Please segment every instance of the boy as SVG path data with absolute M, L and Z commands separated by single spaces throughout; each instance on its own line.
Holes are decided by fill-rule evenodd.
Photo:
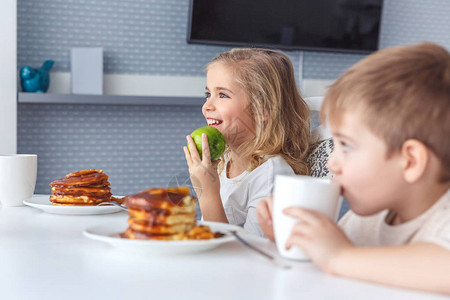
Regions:
M 348 201 L 351 209 L 339 222 L 339 227 L 326 217 L 316 212 L 296 207 L 285 209 L 286 214 L 299 219 L 286 245 L 287 249 L 294 246 L 302 248 L 319 267 L 331 274 L 396 286 L 450 294 L 450 54 L 443 48 L 430 42 L 411 46 L 397 47 L 378 51 L 359 62 L 342 75 L 328 90 L 321 111 L 321 119 L 327 121 L 333 134 L 334 149 L 327 166 L 335 175 L 333 180 L 341 185 L 343 195 Z M 266 199 L 257 206 L 259 222 L 266 236 L 274 238 L 271 223 L 271 199 Z

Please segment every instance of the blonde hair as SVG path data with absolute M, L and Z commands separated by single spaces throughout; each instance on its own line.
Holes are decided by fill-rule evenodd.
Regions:
M 212 64 L 223 64 L 231 69 L 236 81 L 246 92 L 249 99 L 249 108 L 247 113 L 251 114 L 255 121 L 255 138 L 243 143 L 237 151 L 245 157 L 250 157 L 250 170 L 254 169 L 263 163 L 268 156 L 281 155 L 292 168 L 296 174 L 308 174 L 309 172 L 306 162 L 306 156 L 309 150 L 310 136 L 310 112 L 306 103 L 299 94 L 295 80 L 293 67 L 289 58 L 283 52 L 267 49 L 247 48 L 245 49 L 234 49 L 220 54 L 207 65 L 206 72 Z M 222 171 L 224 159 L 218 167 Z
M 330 88 L 325 97 L 321 112 L 322 123 L 326 119 L 333 124 L 339 124 L 343 112 L 357 110 L 362 113 L 364 122 L 372 132 L 383 139 L 386 143 L 388 149 L 387 156 L 390 157 L 394 153 L 400 150 L 404 142 L 409 139 L 415 139 L 420 141 L 434 153 L 442 163 L 442 169 L 439 180 L 444 183 L 450 179 L 450 54 L 441 46 L 430 43 L 422 43 L 417 45 L 397 47 L 381 50 L 360 61 L 343 74 Z

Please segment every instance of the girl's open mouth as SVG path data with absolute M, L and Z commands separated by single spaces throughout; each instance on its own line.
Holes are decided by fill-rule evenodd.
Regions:
M 221 124 L 222 122 L 222 121 L 214 119 L 207 119 L 208 126 L 216 126 Z

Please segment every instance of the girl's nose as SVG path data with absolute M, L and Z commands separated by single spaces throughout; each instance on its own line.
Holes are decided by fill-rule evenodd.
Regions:
M 210 95 L 210 97 L 208 98 L 206 98 L 206 102 L 203 104 L 202 109 L 204 112 L 207 111 L 213 111 L 215 108 L 213 102 Z

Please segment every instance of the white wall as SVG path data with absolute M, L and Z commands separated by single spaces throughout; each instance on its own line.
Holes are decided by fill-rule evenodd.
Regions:
M 17 85 L 17 71 L 16 67 L 17 61 L 17 0 L 1 0 L 0 3 L 0 154 L 11 154 L 16 153 L 17 149 Z

